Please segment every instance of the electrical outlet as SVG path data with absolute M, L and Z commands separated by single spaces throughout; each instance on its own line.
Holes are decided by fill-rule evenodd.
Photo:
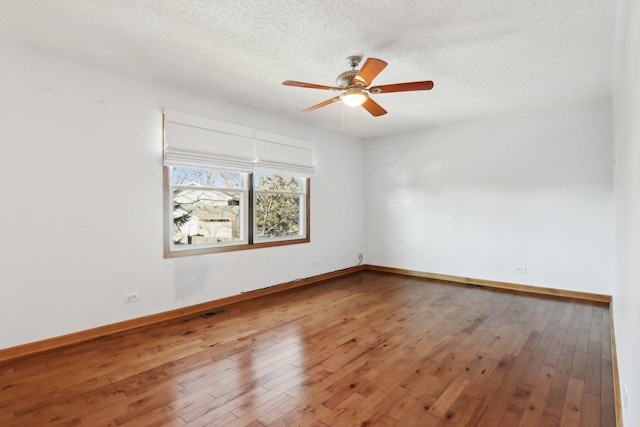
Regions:
M 315 259 L 312 263 L 312 267 L 317 267 L 318 265 L 318 261 L 316 260 Z
M 359 261 L 362 261 L 363 259 L 363 254 L 361 253 L 359 253 L 358 256 Z
M 137 302 L 138 300 L 138 295 L 139 294 L 135 293 L 124 294 L 124 302 L 127 303 Z
M 519 273 L 526 273 L 526 267 L 522 266 L 517 266 L 516 268 L 515 266 L 515 271 Z
M 624 412 L 627 412 L 628 410 L 628 399 L 627 384 L 625 383 L 623 384 L 622 399 L 622 405 Z

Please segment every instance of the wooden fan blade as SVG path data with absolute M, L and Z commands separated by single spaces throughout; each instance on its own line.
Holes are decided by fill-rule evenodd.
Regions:
M 340 100 L 339 96 L 330 99 L 321 103 L 315 105 L 304 110 L 301 111 L 303 112 L 309 112 L 315 110 L 333 103 Z
M 298 87 L 311 88 L 316 89 L 331 90 L 335 91 L 340 90 L 340 88 L 309 83 L 288 80 L 283 82 L 282 81 L 282 85 L 289 86 Z
M 407 91 L 427 90 L 431 90 L 434 86 L 433 81 L 420 81 L 418 82 L 413 82 L 393 84 L 378 86 L 373 87 L 369 88 L 369 92 L 374 94 L 381 93 L 385 93 Z
M 387 113 L 387 111 L 385 110 L 378 104 L 370 98 L 368 98 L 362 105 L 367 111 L 375 117 L 377 117 L 383 115 Z
M 379 59 L 373 58 L 368 58 L 363 65 L 358 73 L 354 78 L 352 84 L 364 87 L 368 86 L 379 73 L 387 66 L 386 62 Z

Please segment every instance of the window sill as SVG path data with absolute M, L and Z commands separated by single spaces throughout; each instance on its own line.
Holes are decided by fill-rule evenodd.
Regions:
M 200 248 L 188 249 L 176 251 L 170 251 L 168 247 L 164 247 L 164 257 L 165 259 L 217 253 L 229 252 L 273 247 L 309 243 L 311 238 L 307 236 L 306 238 L 276 240 L 272 241 L 249 244 L 244 243 L 235 245 L 228 245 L 216 247 Z

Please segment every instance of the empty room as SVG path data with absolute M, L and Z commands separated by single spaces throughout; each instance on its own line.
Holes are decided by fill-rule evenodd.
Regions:
M 451 2 L 410 0 L 366 2 L 115 0 L 0 0 L 0 216 L 3 232 L 0 266 L 0 426 L 634 426 L 640 425 L 640 266 L 640 4 L 632 0 Z

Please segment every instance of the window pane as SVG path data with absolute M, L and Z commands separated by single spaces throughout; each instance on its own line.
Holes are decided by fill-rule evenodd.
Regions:
M 173 243 L 177 245 L 197 245 L 240 240 L 241 208 L 241 194 L 237 192 L 216 191 L 195 189 L 191 190 L 173 189 Z
M 235 172 L 218 171 L 214 170 L 200 168 L 180 167 L 175 167 L 172 171 L 172 176 L 171 185 L 188 185 L 227 188 L 243 188 L 243 174 Z
M 256 197 L 255 216 L 256 234 L 258 238 L 295 236 L 300 235 L 300 196 L 287 194 L 273 194 L 257 193 Z
M 300 192 L 304 191 L 303 179 L 297 177 L 286 175 L 280 175 L 261 173 L 256 173 L 254 176 L 254 185 L 256 189 L 267 191 L 279 191 Z

